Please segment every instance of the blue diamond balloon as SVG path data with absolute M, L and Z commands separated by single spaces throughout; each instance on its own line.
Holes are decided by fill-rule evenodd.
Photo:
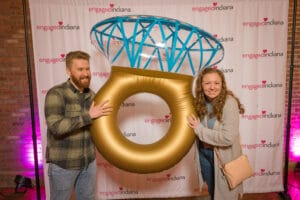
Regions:
M 90 34 L 91 41 L 109 61 L 111 65 L 121 66 L 134 68 L 158 70 L 166 72 L 179 73 L 193 75 L 202 68 L 214 66 L 224 58 L 224 47 L 216 38 L 209 33 L 199 28 L 187 23 L 174 19 L 163 17 L 144 15 L 127 15 L 109 18 L 99 22 L 92 27 Z

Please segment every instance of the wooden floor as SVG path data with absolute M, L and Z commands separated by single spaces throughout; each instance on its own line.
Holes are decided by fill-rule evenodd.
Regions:
M 270 193 L 248 194 L 244 194 L 243 200 L 296 200 L 300 200 L 300 172 L 296 172 L 292 171 L 294 172 L 289 172 L 288 181 L 288 190 L 286 194 L 282 193 L 276 193 L 278 192 Z M 25 193 L 15 193 L 15 192 L 14 188 L 0 188 L 0 200 L 33 200 L 38 199 L 37 194 L 35 188 L 33 189 L 27 189 Z M 195 198 L 189 197 L 185 197 L 187 198 L 172 198 L 172 200 L 209 200 L 209 198 L 205 197 Z M 45 200 L 45 190 L 42 186 L 40 189 L 41 196 L 40 199 Z M 154 199 L 157 200 L 167 200 L 165 199 Z M 145 200 L 151 200 L 149 199 L 142 199 Z

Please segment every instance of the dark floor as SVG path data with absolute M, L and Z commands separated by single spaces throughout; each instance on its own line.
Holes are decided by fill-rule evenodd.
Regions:
M 296 200 L 300 200 L 300 172 L 291 171 L 290 173 L 289 171 L 288 182 L 288 191 L 285 193 L 269 193 L 249 194 L 244 194 L 243 200 Z M 26 192 L 22 193 L 15 193 L 15 192 L 14 188 L 0 188 L 0 200 L 33 200 L 38 199 L 37 196 L 36 189 L 27 189 Z M 43 186 L 40 190 L 41 195 L 40 199 L 45 200 L 45 191 Z M 174 200 L 193 200 L 196 198 L 174 198 L 176 199 L 171 199 Z M 199 200 L 203 200 L 208 198 L 199 198 Z

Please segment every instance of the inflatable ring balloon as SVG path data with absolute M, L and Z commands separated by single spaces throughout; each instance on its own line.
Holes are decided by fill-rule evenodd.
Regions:
M 194 113 L 191 88 L 194 75 L 202 68 L 214 66 L 224 58 L 224 46 L 213 35 L 195 26 L 175 19 L 148 15 L 117 16 L 103 20 L 93 26 L 90 33 L 91 42 L 107 59 L 112 66 L 111 75 L 109 79 L 96 95 L 95 99 L 96 103 L 109 99 L 115 109 L 111 115 L 94 120 L 91 128 L 93 137 L 98 151 L 110 162 L 115 166 L 130 172 L 145 173 L 158 172 L 169 168 L 181 160 L 183 156 L 187 153 L 194 141 L 194 131 L 186 124 L 186 118 L 190 113 Z M 120 105 L 127 97 L 142 92 L 151 93 L 162 97 L 168 105 L 172 115 L 170 127 L 164 137 L 155 143 L 143 145 L 132 142 L 123 136 L 117 125 L 116 118 Z
M 108 99 L 114 108 L 111 115 L 102 117 L 94 120 L 91 129 L 93 139 L 98 150 L 103 156 L 107 160 L 118 168 L 131 172 L 138 173 L 149 173 L 158 172 L 168 169 L 180 161 L 186 154 L 194 143 L 195 135 L 192 128 L 190 128 L 186 122 L 186 118 L 190 113 L 195 113 L 193 105 L 193 98 L 191 92 L 193 77 L 188 75 L 178 74 L 149 70 L 113 66 L 110 77 L 104 85 L 98 92 L 95 97 L 96 104 Z M 172 115 L 170 127 L 165 135 L 159 140 L 150 144 L 138 144 L 128 140 L 117 126 L 117 114 L 120 106 L 125 99 L 135 94 L 143 92 L 157 95 L 164 99 L 169 107 Z

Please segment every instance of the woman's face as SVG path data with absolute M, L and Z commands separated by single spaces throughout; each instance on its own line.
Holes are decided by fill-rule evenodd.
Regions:
M 222 88 L 222 81 L 220 76 L 216 73 L 207 73 L 209 74 L 205 74 L 202 80 L 202 86 L 205 96 L 209 99 L 207 100 L 212 100 L 217 97 L 220 93 Z

